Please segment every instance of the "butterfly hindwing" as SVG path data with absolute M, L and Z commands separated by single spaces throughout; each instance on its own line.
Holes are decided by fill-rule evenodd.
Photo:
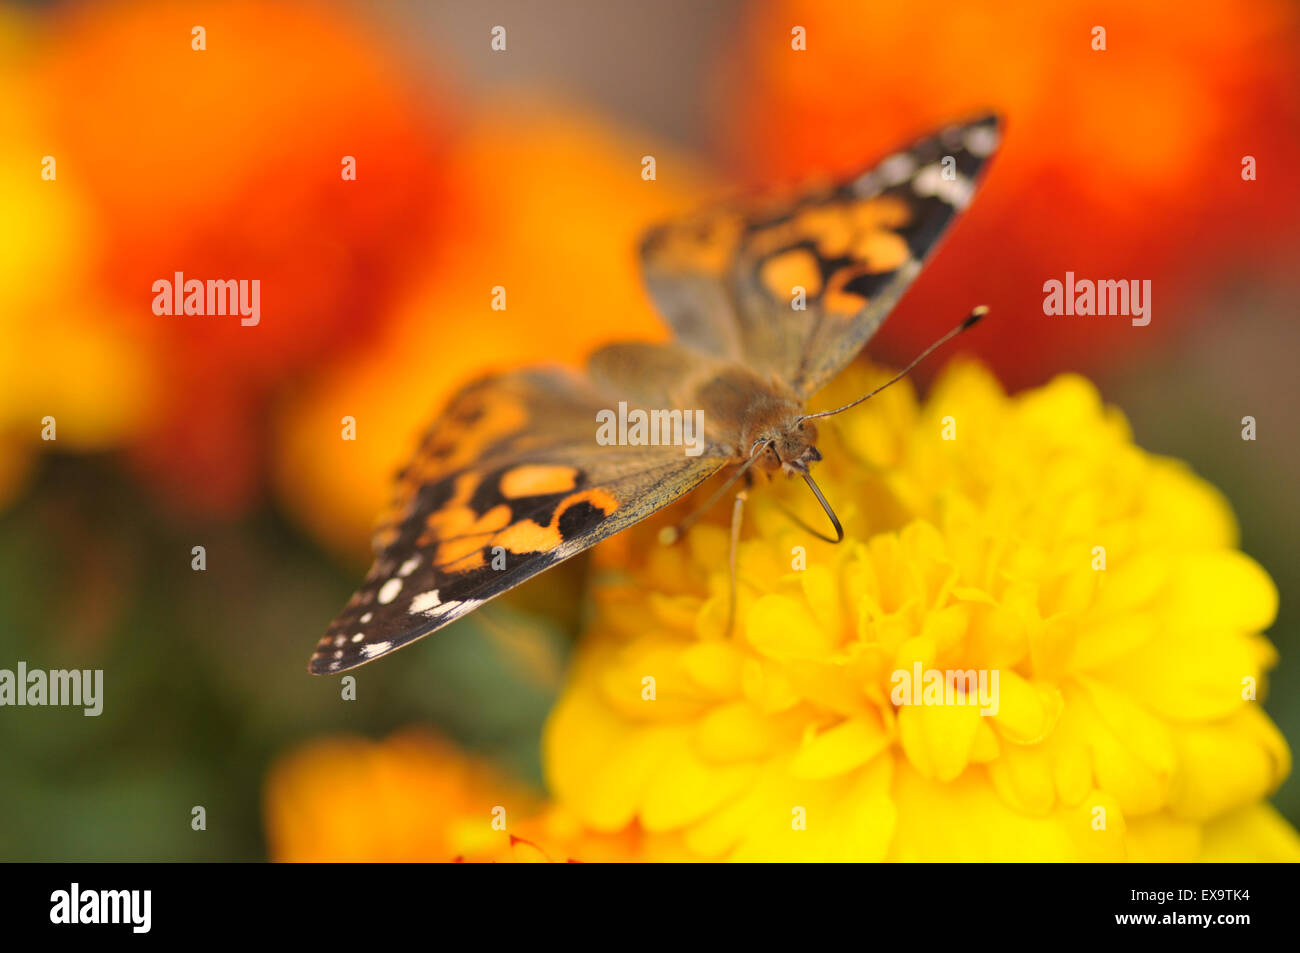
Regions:
M 721 208 L 651 231 L 642 242 L 642 257 L 648 288 L 681 343 L 779 376 L 807 398 L 855 357 L 883 322 L 955 217 L 969 203 L 976 181 L 998 143 L 998 120 L 992 115 L 947 128 L 840 184 L 804 193 L 791 200 L 771 200 Z
M 610 402 L 578 377 L 559 371 L 534 370 L 485 379 L 461 392 L 427 432 L 413 460 L 399 476 L 394 501 L 375 532 L 375 560 L 363 583 L 318 645 L 308 667 L 315 674 L 337 673 L 375 659 L 436 630 L 531 577 L 675 501 L 720 468 L 724 461 L 708 454 L 688 457 L 680 446 L 602 446 L 596 442 L 597 412 Z

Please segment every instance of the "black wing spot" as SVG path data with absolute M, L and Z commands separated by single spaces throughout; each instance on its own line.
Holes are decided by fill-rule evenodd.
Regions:
M 585 500 L 574 503 L 565 509 L 559 517 L 558 528 L 563 539 L 568 540 L 584 534 L 598 526 L 606 517 L 606 513 L 600 508 Z

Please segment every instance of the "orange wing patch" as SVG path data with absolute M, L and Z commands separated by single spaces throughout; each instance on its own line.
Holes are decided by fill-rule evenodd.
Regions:
M 513 524 L 494 536 L 489 545 L 501 545 L 514 554 L 545 552 L 553 550 L 565 540 L 564 523 L 566 516 L 578 506 L 586 505 L 599 511 L 602 517 L 608 517 L 618 509 L 619 503 L 614 497 L 603 489 L 593 488 L 571 494 L 563 499 L 556 507 L 550 522 L 544 526 L 530 519 L 526 519 Z
M 886 195 L 847 204 L 811 205 L 787 220 L 755 230 L 747 239 L 746 252 L 756 258 L 764 258 L 806 242 L 814 243 L 819 256 L 828 259 L 850 256 L 863 258 L 876 257 L 880 259 L 878 270 L 887 271 L 898 267 L 907 258 L 907 245 L 897 233 L 911 222 L 912 210 L 899 197 Z
M 871 267 L 864 265 L 855 265 L 839 269 L 831 277 L 821 301 L 822 307 L 828 315 L 841 318 L 851 318 L 869 303 L 866 297 L 855 292 L 847 290 L 846 286 L 856 278 L 872 272 Z
M 545 526 L 530 518 L 516 519 L 509 503 L 503 501 L 479 514 L 471 502 L 482 481 L 481 474 L 471 471 L 460 475 L 455 481 L 452 494 L 442 506 L 426 517 L 424 530 L 416 542 L 421 547 L 436 546 L 434 563 L 448 573 L 462 573 L 485 566 L 484 551 L 499 546 L 515 554 L 548 552 L 564 541 L 565 518 L 577 507 L 587 505 L 606 518 L 618 509 L 619 501 L 604 489 L 590 488 L 567 495 L 555 507 L 551 518 Z M 580 473 L 575 467 L 537 464 L 519 466 L 502 473 L 496 488 L 505 501 L 560 493 L 577 485 Z
M 815 296 L 821 292 L 822 284 L 821 273 L 814 255 L 805 248 L 795 248 L 774 256 L 764 262 L 761 271 L 761 279 L 771 295 L 779 300 L 790 297 L 795 286 L 803 287 L 808 295 Z
M 760 261 L 758 277 L 766 293 L 777 301 L 788 301 L 795 285 L 805 288 L 809 298 L 819 298 L 823 311 L 833 317 L 852 318 L 869 304 L 866 296 L 846 289 L 857 277 L 895 272 L 908 261 L 912 252 L 899 231 L 911 222 L 913 214 L 907 203 L 895 195 L 884 195 L 852 202 L 810 205 L 788 219 L 756 230 L 748 237 L 746 252 Z M 853 259 L 823 280 L 823 263 L 836 260 Z
M 417 540 L 417 545 L 424 547 L 436 545 L 434 562 L 449 572 L 462 572 L 483 566 L 482 548 L 484 538 L 508 525 L 511 519 L 510 507 L 503 502 L 480 515 L 469 503 L 481 480 L 481 474 L 470 471 L 460 475 L 455 481 L 452 496 L 438 509 L 428 514 L 425 520 L 425 528 Z
M 862 261 L 868 273 L 883 273 L 895 271 L 903 265 L 910 257 L 910 251 L 906 242 L 900 235 L 891 231 L 878 230 L 865 233 L 858 238 L 853 249 L 853 255 Z
M 500 487 L 503 496 L 510 499 L 571 491 L 576 485 L 579 472 L 573 467 L 561 465 L 521 465 L 506 472 L 501 478 Z
M 513 553 L 546 552 L 558 547 L 563 540 L 562 536 L 553 519 L 552 524 L 543 526 L 530 519 L 526 519 L 509 526 L 493 538 L 492 542 L 505 548 Z

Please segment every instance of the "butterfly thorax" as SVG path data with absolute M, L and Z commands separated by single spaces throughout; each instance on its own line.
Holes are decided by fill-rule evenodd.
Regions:
M 713 373 L 695 389 L 694 397 L 704 412 L 706 426 L 717 443 L 731 448 L 734 462 L 741 464 L 757 453 L 754 469 L 770 472 L 782 471 L 788 475 L 808 473 L 808 465 L 822 458 L 816 448 L 817 432 L 815 425 L 803 419 L 805 411 L 802 398 L 779 378 L 761 376 L 746 368 L 734 366 Z

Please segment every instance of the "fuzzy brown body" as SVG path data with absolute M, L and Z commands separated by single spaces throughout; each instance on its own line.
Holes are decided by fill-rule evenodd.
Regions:
M 848 179 L 783 198 L 723 206 L 651 231 L 640 248 L 647 289 L 674 334 L 668 343 L 616 343 L 594 354 L 584 376 L 550 369 L 517 371 L 481 380 L 457 394 L 429 429 L 398 479 L 393 499 L 375 531 L 375 561 L 361 586 L 320 640 L 308 666 L 316 674 L 344 672 L 429 634 L 522 582 L 677 501 L 721 470 L 749 465 L 747 472 L 806 476 L 819 457 L 816 427 L 803 416 L 808 399 L 857 355 L 916 276 L 948 225 L 969 202 L 979 175 L 1000 138 L 996 117 L 986 116 L 946 128 Z M 703 412 L 704 444 L 694 456 L 679 446 L 608 446 L 596 440 L 595 421 L 621 405 Z
M 790 475 L 807 472 L 808 464 L 821 458 L 815 447 L 817 433 L 815 425 L 803 419 L 804 403 L 799 395 L 777 378 L 765 379 L 746 368 L 731 368 L 711 378 L 697 389 L 695 396 L 704 412 L 707 432 L 716 436 L 719 445 L 730 448 L 732 464 L 744 465 L 754 452 L 759 454 L 755 467 L 761 471 L 771 472 L 780 471 Z
M 777 374 L 763 374 L 747 366 L 719 360 L 681 346 L 638 343 L 611 345 L 595 353 L 588 362 L 588 375 L 593 384 L 611 395 L 643 407 L 676 407 L 702 410 L 706 439 L 713 456 L 728 456 L 730 464 L 744 464 L 760 442 L 770 444 L 754 466 L 766 471 L 784 469 L 786 473 L 806 472 L 806 463 L 820 458 L 809 453 L 816 441 L 816 425 L 800 419 L 805 411 L 804 398 Z M 629 379 L 638 383 L 628 388 Z

